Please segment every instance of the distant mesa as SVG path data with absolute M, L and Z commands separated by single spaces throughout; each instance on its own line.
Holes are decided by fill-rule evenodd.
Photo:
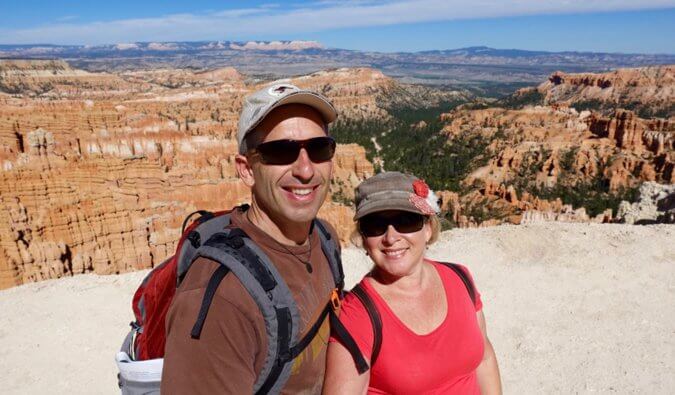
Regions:
M 597 73 L 619 68 L 675 64 L 675 54 L 639 54 L 533 51 L 479 47 L 413 52 L 383 52 L 328 48 L 316 41 L 294 40 L 254 41 L 203 40 L 205 41 L 141 42 L 94 45 L 0 45 L 0 58 L 55 58 L 68 59 L 73 67 L 89 71 L 108 72 L 170 68 L 212 69 L 222 67 L 234 67 L 242 73 L 267 78 L 281 78 L 306 74 L 328 68 L 351 67 L 369 67 L 381 70 L 388 76 L 395 76 L 400 82 L 443 86 L 461 86 L 482 93 L 483 87 L 492 91 L 495 82 L 509 87 L 498 94 L 509 94 L 516 88 L 540 83 L 557 70 Z M 153 56 L 142 56 L 149 53 Z
M 210 42 L 206 44 L 199 47 L 199 49 L 205 50 L 224 49 L 228 47 L 227 43 L 224 43 L 220 41 L 216 41 L 214 42 Z
M 195 49 L 204 51 L 217 50 L 225 50 L 229 49 L 239 51 L 299 51 L 311 49 L 324 49 L 325 47 L 320 43 L 316 41 L 307 41 L 296 40 L 292 41 L 253 41 L 241 42 L 219 41 L 211 41 L 195 45 L 195 43 L 167 42 L 131 43 L 120 43 L 112 45 L 86 46 L 82 48 L 85 50 L 91 50 L 104 51 L 108 50 L 117 51 L 151 51 L 180 52 L 186 50 Z M 42 51 L 59 52 L 61 47 L 47 48 L 42 48 L 36 47 L 33 51 Z
M 138 44 L 132 43 L 119 43 L 115 45 L 115 49 L 120 50 L 126 50 L 139 49 L 139 48 Z
M 241 50 L 251 50 L 268 51 L 291 50 L 322 49 L 324 49 L 323 45 L 315 41 L 296 41 L 284 42 L 280 41 L 262 42 L 250 41 L 242 45 L 235 43 L 230 44 L 230 49 Z
M 173 51 L 179 49 L 177 45 L 173 43 L 161 43 L 153 42 L 148 44 L 148 49 L 152 50 L 165 51 Z

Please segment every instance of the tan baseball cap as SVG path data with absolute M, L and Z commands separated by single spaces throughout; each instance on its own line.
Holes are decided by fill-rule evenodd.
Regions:
M 337 111 L 328 99 L 324 96 L 316 92 L 301 89 L 289 83 L 276 83 L 259 90 L 246 97 L 240 115 L 238 126 L 237 140 L 239 145 L 239 154 L 245 154 L 248 150 L 246 143 L 245 138 L 248 133 L 254 130 L 257 125 L 274 109 L 280 106 L 288 104 L 304 104 L 312 107 L 318 111 L 322 116 L 326 124 L 332 123 L 337 117 Z
M 415 176 L 394 171 L 380 173 L 365 180 L 356 189 L 355 198 L 356 208 L 355 221 L 369 214 L 381 211 L 392 210 L 401 210 L 426 215 L 435 215 L 440 211 L 436 196 L 429 188 L 424 181 Z

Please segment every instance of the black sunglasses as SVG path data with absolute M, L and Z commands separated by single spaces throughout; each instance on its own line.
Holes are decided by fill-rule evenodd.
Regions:
M 359 229 L 362 235 L 366 237 L 374 237 L 383 235 L 391 224 L 398 233 L 411 233 L 416 232 L 422 229 L 426 219 L 423 215 L 410 212 L 401 211 L 391 215 L 383 215 L 379 213 L 375 213 L 367 215 L 359 219 Z
M 276 140 L 262 143 L 249 151 L 249 155 L 254 156 L 259 156 L 262 163 L 269 165 L 289 165 L 296 161 L 302 148 L 306 150 L 309 157 L 312 162 L 317 163 L 328 161 L 332 159 L 334 155 L 336 147 L 336 143 L 334 139 L 326 136 L 300 140 L 294 140 L 288 139 Z

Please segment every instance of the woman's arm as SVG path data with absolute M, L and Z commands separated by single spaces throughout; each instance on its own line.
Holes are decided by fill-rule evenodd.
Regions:
M 487 335 L 486 325 L 484 315 L 481 309 L 477 314 L 478 323 L 482 333 L 484 341 L 484 354 L 481 362 L 477 369 L 477 377 L 480 389 L 482 395 L 502 395 L 500 373 L 495 353 L 491 343 Z
M 353 359 L 348 350 L 341 344 L 337 342 L 330 342 L 328 346 L 326 370 L 324 381 L 323 394 L 327 395 L 348 394 L 366 394 L 368 387 L 370 375 L 370 369 L 362 374 L 359 374 Z M 371 362 L 366 358 L 367 363 Z

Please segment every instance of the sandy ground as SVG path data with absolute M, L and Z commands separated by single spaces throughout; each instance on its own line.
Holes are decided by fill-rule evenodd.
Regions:
M 506 394 L 644 393 L 671 394 L 675 384 L 675 226 L 652 226 L 557 224 L 545 224 L 451 231 L 443 234 L 440 241 L 429 249 L 429 257 L 464 263 L 472 270 L 484 302 L 489 334 L 497 353 Z M 86 275 L 27 285 L 0 292 L 0 391 L 4 394 L 117 394 L 116 371 L 113 359 L 131 321 L 130 299 L 144 272 L 114 276 Z M 347 249 L 343 255 L 349 283 L 353 284 L 367 270 L 368 260 L 359 250 Z

